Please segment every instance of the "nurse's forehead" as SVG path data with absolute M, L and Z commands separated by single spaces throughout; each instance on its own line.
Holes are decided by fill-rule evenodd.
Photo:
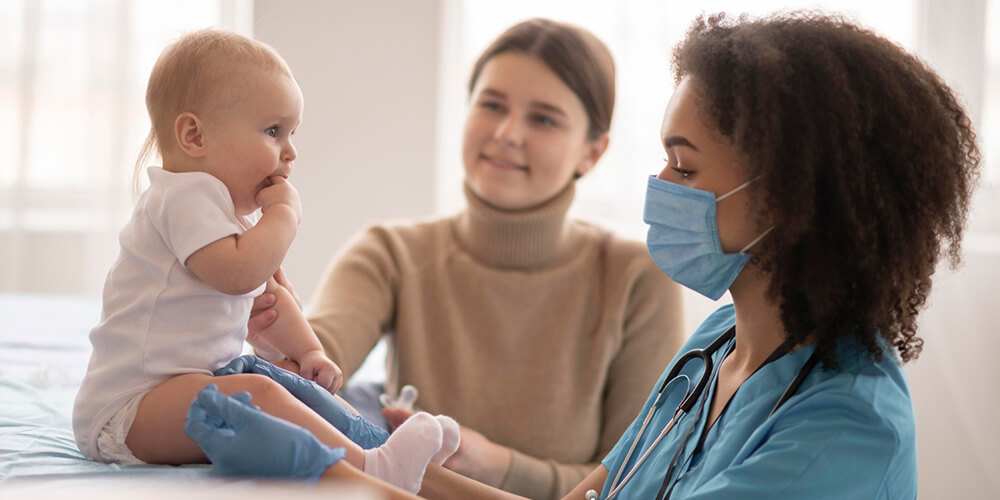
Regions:
M 697 144 L 702 141 L 707 132 L 694 98 L 687 78 L 678 85 L 665 110 L 661 125 L 660 136 L 665 148 L 680 146 L 691 147 L 698 151 Z

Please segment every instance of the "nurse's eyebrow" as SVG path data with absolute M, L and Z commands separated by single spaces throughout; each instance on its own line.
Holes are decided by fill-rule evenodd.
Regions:
M 669 148 L 677 146 L 685 146 L 690 148 L 696 151 L 700 150 L 683 136 L 669 136 L 664 139 L 664 147 Z

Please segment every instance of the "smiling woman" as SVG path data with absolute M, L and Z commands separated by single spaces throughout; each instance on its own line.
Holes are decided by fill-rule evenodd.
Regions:
M 557 498 L 582 479 L 608 450 L 642 402 L 634 387 L 650 384 L 682 340 L 680 289 L 657 270 L 641 242 L 626 240 L 605 230 L 566 216 L 575 196 L 575 179 L 591 172 L 608 145 L 614 98 L 614 67 L 609 52 L 597 38 L 579 27 L 535 18 L 512 26 L 486 49 L 472 70 L 462 150 L 467 208 L 458 215 L 420 223 L 381 224 L 365 230 L 334 258 L 308 310 L 309 321 L 330 355 L 350 377 L 385 333 L 390 343 L 385 391 L 394 395 L 407 383 L 420 389 L 419 408 L 452 416 L 463 425 L 461 447 L 445 466 L 472 478 L 533 498 Z M 269 328 L 267 319 L 251 321 L 251 331 Z M 394 424 L 407 417 L 406 413 L 388 412 Z
M 607 134 L 600 134 L 596 140 L 588 140 L 586 110 L 565 83 L 542 62 L 534 57 L 516 53 L 506 53 L 492 58 L 484 65 L 471 94 L 464 135 L 463 154 L 467 184 L 477 196 L 496 207 L 507 210 L 520 210 L 539 205 L 565 189 L 574 178 L 578 178 L 590 171 L 608 146 Z

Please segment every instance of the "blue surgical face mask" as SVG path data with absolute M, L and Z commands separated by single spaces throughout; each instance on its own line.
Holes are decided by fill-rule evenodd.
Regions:
M 732 284 L 752 256 L 745 252 L 763 238 L 773 227 L 768 229 L 736 254 L 723 253 L 718 234 L 716 203 L 745 188 L 757 179 L 752 179 L 716 199 L 715 193 L 685 186 L 651 176 L 648 182 L 644 214 L 644 221 L 650 225 L 647 235 L 647 248 L 657 266 L 671 279 L 713 300 L 719 299 Z

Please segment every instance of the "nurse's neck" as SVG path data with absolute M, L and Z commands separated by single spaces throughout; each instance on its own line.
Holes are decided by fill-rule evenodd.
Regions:
M 748 375 L 756 370 L 786 340 L 785 329 L 780 317 L 780 309 L 778 304 L 769 299 L 767 292 L 769 278 L 758 272 L 756 266 L 748 265 L 733 284 L 730 289 L 735 309 L 735 348 L 725 363 L 731 368 Z

